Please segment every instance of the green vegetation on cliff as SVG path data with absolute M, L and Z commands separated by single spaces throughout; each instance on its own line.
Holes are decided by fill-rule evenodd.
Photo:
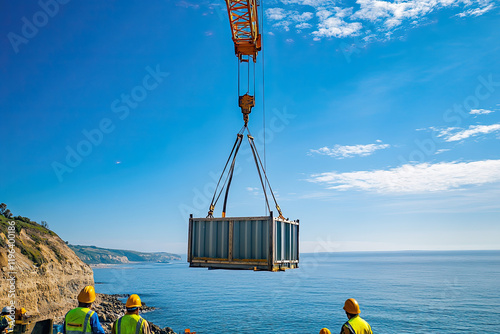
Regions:
M 91 246 L 69 245 L 69 246 L 84 263 L 91 264 L 114 264 L 134 262 L 155 262 L 166 263 L 172 260 L 179 260 L 181 259 L 179 255 L 165 252 L 145 253 L 135 251 L 110 249 L 102 248 Z
M 42 246 L 46 246 L 53 251 L 58 260 L 64 260 L 64 256 L 60 254 L 59 249 L 52 244 L 46 236 L 58 236 L 53 231 L 49 230 L 46 222 L 42 222 L 42 225 L 30 220 L 29 218 L 20 216 L 13 216 L 3 202 L 0 206 L 0 247 L 4 248 L 7 244 L 8 228 L 10 226 L 9 222 L 14 221 L 15 232 L 16 234 L 15 245 L 20 251 L 24 255 L 36 265 L 40 265 L 49 261 L 42 254 Z M 17 237 L 22 234 L 30 237 L 24 238 Z

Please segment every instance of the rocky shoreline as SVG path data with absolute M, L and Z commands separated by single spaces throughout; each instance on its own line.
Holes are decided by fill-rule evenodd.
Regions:
M 110 295 L 98 293 L 92 308 L 98 315 L 101 324 L 107 334 L 111 334 L 111 327 L 114 321 L 115 321 L 125 313 L 125 304 L 119 298 L 126 298 L 130 295 Z M 161 328 L 158 326 L 148 321 L 152 333 L 157 334 L 177 334 L 169 327 Z M 155 309 L 154 307 L 149 307 L 143 303 L 140 313 L 141 314 L 149 312 Z M 62 325 L 64 318 L 62 317 L 54 321 Z

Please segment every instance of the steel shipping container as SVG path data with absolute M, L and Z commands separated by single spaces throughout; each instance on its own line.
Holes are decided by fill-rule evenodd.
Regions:
M 188 261 L 191 267 L 203 267 L 215 269 L 244 269 L 274 271 L 298 268 L 299 258 L 299 220 L 292 221 L 275 218 L 271 212 L 271 216 L 253 217 L 198 218 L 190 217 L 189 222 L 188 251 Z

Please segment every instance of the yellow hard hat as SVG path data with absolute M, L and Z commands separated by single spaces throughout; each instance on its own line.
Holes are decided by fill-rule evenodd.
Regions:
M 141 307 L 142 305 L 140 297 L 136 294 L 131 294 L 126 303 L 126 308 L 132 308 Z
M 351 314 L 359 314 L 360 312 L 360 310 L 358 302 L 353 298 L 350 298 L 345 301 L 345 303 L 343 309 L 347 312 Z
M 78 296 L 78 301 L 84 303 L 92 303 L 95 301 L 96 297 L 95 291 L 94 287 L 90 286 L 85 286 L 81 291 Z
M 330 330 L 326 328 L 322 328 L 319 333 L 320 334 L 331 334 Z
M 20 310 L 21 315 L 22 314 L 25 314 L 27 312 L 25 308 L 22 307 Z

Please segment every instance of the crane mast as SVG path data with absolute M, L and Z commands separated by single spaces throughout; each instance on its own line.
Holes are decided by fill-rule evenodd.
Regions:
M 238 101 L 244 117 L 245 126 L 247 126 L 252 107 L 255 107 L 255 64 L 257 60 L 257 55 L 261 48 L 261 34 L 259 33 L 258 12 L 258 5 L 257 0 L 226 0 L 226 2 L 235 50 L 235 54 L 238 59 Z M 248 80 L 243 79 L 245 72 L 245 67 L 247 67 L 246 75 Z M 242 86 L 244 94 L 242 95 Z

